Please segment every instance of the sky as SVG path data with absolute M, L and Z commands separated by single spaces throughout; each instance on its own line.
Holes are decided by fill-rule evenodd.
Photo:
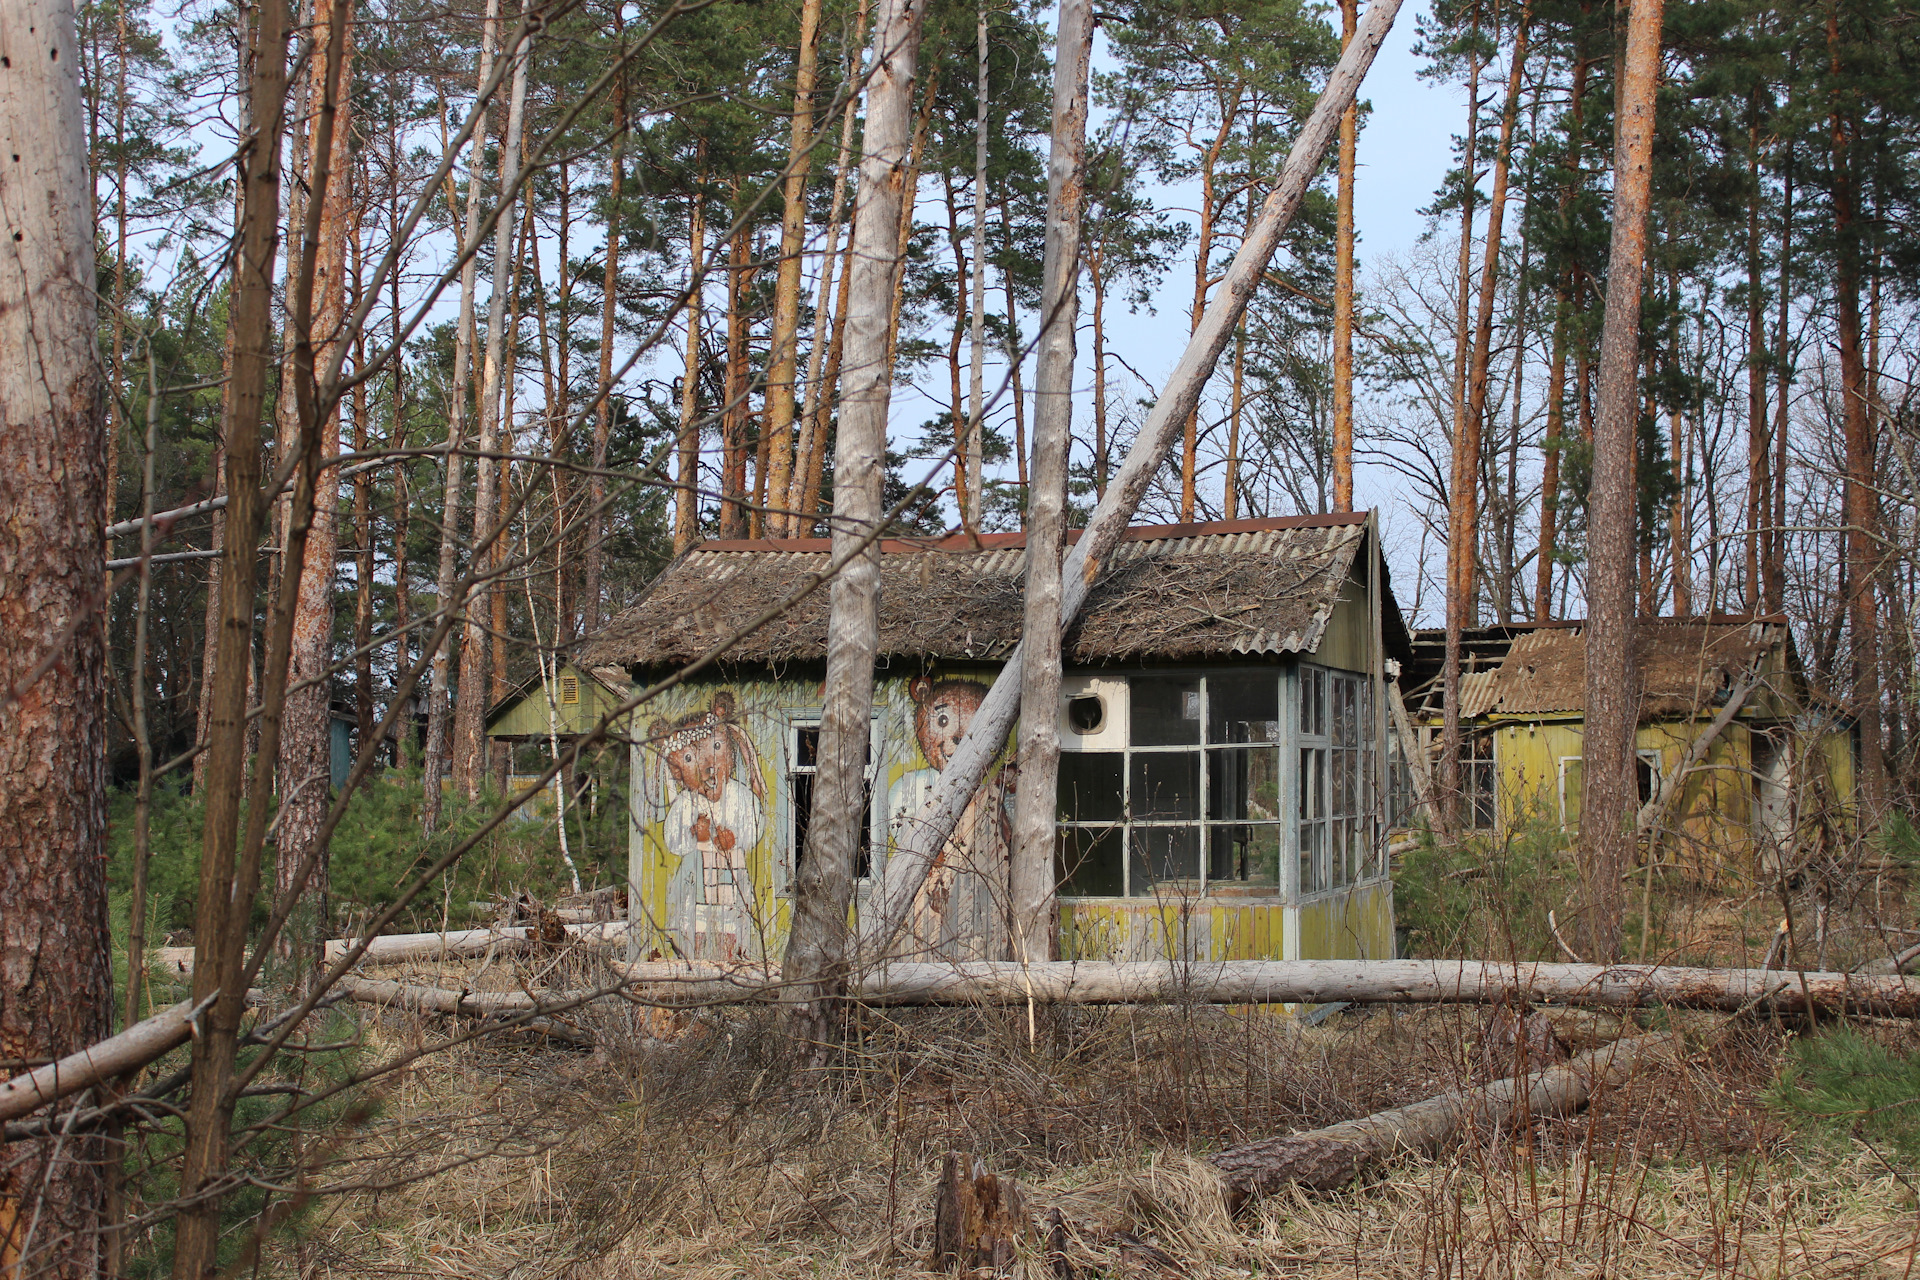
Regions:
M 1369 261 L 1411 251 L 1429 225 L 1419 211 L 1430 204 L 1452 161 L 1452 136 L 1461 126 L 1465 108 L 1465 86 L 1436 84 L 1419 76 L 1422 60 L 1413 53 L 1425 5 L 1411 0 L 1402 10 L 1362 85 L 1362 97 L 1371 106 L 1358 141 L 1355 204 L 1357 254 L 1362 281 Z M 1124 306 L 1108 306 L 1108 348 L 1158 390 L 1178 360 L 1189 336 L 1192 264 L 1190 248 L 1169 262 L 1151 308 L 1130 315 Z M 1392 472 L 1362 463 L 1356 469 L 1356 506 L 1380 508 L 1396 582 L 1407 583 L 1407 604 L 1419 553 L 1419 528 L 1399 503 L 1400 487 Z M 908 383 L 896 384 L 894 418 L 895 433 L 910 433 L 943 409 L 947 386 L 943 366 L 925 365 Z M 1076 435 L 1090 435 L 1091 343 L 1084 330 L 1088 321 L 1083 301 L 1080 349 L 1081 376 L 1076 386 Z M 1149 189 L 1156 203 L 1191 223 L 1198 185 L 1191 190 L 1165 186 Z M 945 220 L 928 192 L 922 219 Z M 1095 70 L 1108 69 L 1103 41 L 1096 38 Z M 1001 375 L 990 366 L 987 382 L 989 396 L 1001 383 Z M 1013 466 L 988 470 L 1011 478 Z

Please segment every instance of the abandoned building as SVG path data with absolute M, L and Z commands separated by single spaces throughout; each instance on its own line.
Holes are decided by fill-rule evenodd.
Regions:
M 1384 958 L 1393 955 L 1393 898 L 1385 855 L 1388 726 L 1383 704 L 1385 659 L 1408 657 L 1408 635 L 1387 583 L 1374 517 L 1360 513 L 1130 529 L 1065 638 L 1057 849 L 1061 954 L 1067 958 Z M 783 947 L 794 867 L 805 855 L 819 735 L 829 596 L 822 588 L 730 647 L 717 664 L 643 706 L 626 729 L 631 744 L 630 911 L 647 953 L 711 958 L 773 956 Z M 1019 533 L 883 542 L 880 634 L 859 892 L 925 798 L 1020 635 L 1024 537 Z M 676 559 L 633 606 L 574 650 L 572 675 L 611 689 L 622 673 L 642 685 L 699 658 L 829 563 L 827 540 L 701 543 Z M 1016 772 L 1009 747 L 976 794 L 916 906 L 915 937 L 930 955 L 978 955 L 1004 909 Z M 523 733 L 559 727 L 544 705 L 523 713 Z
M 1677 787 L 1662 805 L 1663 857 L 1679 861 L 1709 880 L 1746 875 L 1777 864 L 1794 843 L 1818 838 L 1844 816 L 1854 786 L 1850 725 L 1837 709 L 1813 695 L 1803 675 L 1785 618 L 1720 615 L 1694 618 L 1643 618 L 1636 624 L 1635 663 L 1641 687 L 1641 718 L 1636 741 L 1643 805 L 1670 776 Z M 1462 815 L 1474 828 L 1510 832 L 1539 821 L 1577 831 L 1581 814 L 1585 688 L 1585 626 L 1576 621 L 1474 628 L 1463 635 L 1460 686 Z M 1416 730 L 1432 754 L 1442 733 L 1445 631 L 1421 629 L 1413 637 L 1414 658 L 1400 681 Z

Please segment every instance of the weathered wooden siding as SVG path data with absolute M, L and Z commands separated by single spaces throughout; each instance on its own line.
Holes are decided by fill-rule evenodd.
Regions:
M 1753 742 L 1757 725 L 1742 718 L 1727 727 L 1690 774 L 1668 814 L 1663 857 L 1707 880 L 1749 876 L 1755 873 L 1764 842 L 1756 838 Z M 1578 830 L 1578 786 L 1569 786 L 1563 811 L 1562 761 L 1583 756 L 1583 724 L 1576 720 L 1499 724 L 1494 734 L 1500 827 L 1509 832 L 1537 822 Z M 1824 763 L 1811 774 L 1813 790 L 1830 799 L 1852 796 L 1852 754 L 1847 734 L 1827 731 L 1812 743 Z M 1637 731 L 1636 750 L 1658 752 L 1661 773 L 1673 768 L 1710 721 L 1646 724 Z M 1796 797 L 1797 808 L 1803 813 L 1814 796 Z
M 1340 959 L 1395 959 L 1393 899 L 1390 880 L 1367 882 L 1347 890 L 1310 900 L 1297 909 L 1298 953 L 1287 958 Z
M 490 719 L 486 731 L 493 737 L 545 738 L 552 727 L 563 737 L 589 732 L 602 718 L 616 712 L 624 700 L 590 674 L 573 666 L 562 666 L 559 673 L 561 687 L 570 678 L 576 681 L 577 699 L 569 704 L 558 686 L 552 691 L 551 722 L 547 690 L 544 684 L 534 684 L 519 699 Z

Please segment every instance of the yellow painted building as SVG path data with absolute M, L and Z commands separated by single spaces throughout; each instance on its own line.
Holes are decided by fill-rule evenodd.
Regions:
M 1393 954 L 1392 886 L 1384 853 L 1386 770 L 1383 660 L 1406 649 L 1406 634 L 1387 585 L 1373 517 L 1362 514 L 1130 529 L 1065 639 L 1057 835 L 1061 955 L 1070 958 L 1387 958 Z M 625 728 L 631 742 L 630 905 L 647 953 L 714 958 L 774 956 L 783 947 L 796 859 L 804 859 L 820 724 L 828 593 L 822 589 L 736 645 L 719 664 L 644 705 Z M 902 825 L 916 814 L 1020 635 L 1024 543 L 1020 534 L 883 543 L 880 641 L 857 909 Z M 633 608 L 578 647 L 577 669 L 649 682 L 697 658 L 829 561 L 824 540 L 704 543 L 674 561 Z M 915 905 L 912 947 L 924 955 L 986 958 L 1003 952 L 1013 798 L 1019 785 L 1008 748 L 974 798 Z
M 1827 838 L 1848 820 L 1854 793 L 1850 727 L 1808 693 L 1783 619 L 1718 616 L 1711 618 L 1641 619 L 1636 640 L 1636 665 L 1641 685 L 1641 721 L 1637 732 L 1642 804 L 1659 794 L 1657 831 L 1661 858 L 1711 880 L 1748 878 L 1794 857 L 1808 841 Z M 1584 626 L 1578 622 L 1480 629 L 1470 635 L 1460 689 L 1464 743 L 1462 779 L 1477 826 L 1505 832 L 1543 821 L 1577 832 L 1582 806 L 1585 666 Z M 1424 742 L 1436 745 L 1442 719 L 1437 679 L 1416 691 L 1415 715 Z M 1432 653 L 1443 633 L 1421 632 L 1416 647 Z

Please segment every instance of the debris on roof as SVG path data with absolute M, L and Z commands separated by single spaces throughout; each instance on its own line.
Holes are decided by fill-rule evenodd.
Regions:
M 1081 618 L 1065 637 L 1066 660 L 1077 663 L 1308 652 L 1315 650 L 1366 538 L 1366 513 L 1131 528 L 1092 589 Z M 592 668 L 678 665 L 697 658 L 780 603 L 810 574 L 826 570 L 831 558 L 827 539 L 706 543 L 692 548 L 662 572 L 640 601 L 578 647 L 576 659 Z M 944 660 L 1005 659 L 1019 639 L 1023 618 L 1024 535 L 1016 533 L 926 540 L 887 540 L 881 544 L 880 652 L 885 655 Z M 732 646 L 727 663 L 773 664 L 824 659 L 830 592 L 824 585 Z
M 1717 615 L 1711 618 L 1644 618 L 1636 622 L 1635 665 L 1642 691 L 1641 718 L 1656 719 L 1690 715 L 1720 704 L 1733 684 L 1751 672 L 1767 655 L 1788 645 L 1788 629 L 1781 618 Z M 1585 623 L 1561 623 L 1514 629 L 1502 660 L 1483 669 L 1462 672 L 1460 687 L 1461 717 L 1581 714 L 1585 707 Z M 1440 714 L 1437 683 L 1426 708 L 1427 715 Z

